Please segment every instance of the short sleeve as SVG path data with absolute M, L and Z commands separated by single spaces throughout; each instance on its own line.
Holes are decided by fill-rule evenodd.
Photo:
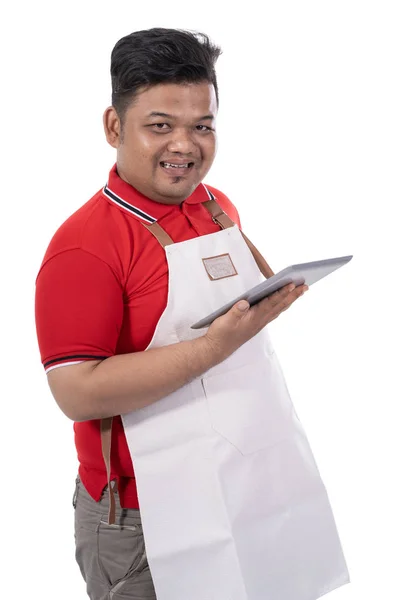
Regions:
M 88 360 L 104 359 L 114 355 L 123 319 L 123 289 L 115 274 L 109 265 L 94 255 L 79 248 L 62 252 L 51 258 L 42 265 L 36 281 L 35 308 L 35 315 L 37 335 L 42 362 L 47 372 L 56 367 Z

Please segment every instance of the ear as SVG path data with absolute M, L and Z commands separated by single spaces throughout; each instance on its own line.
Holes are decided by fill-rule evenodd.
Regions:
M 107 141 L 112 147 L 118 149 L 121 143 L 121 125 L 120 120 L 114 107 L 110 105 L 105 111 L 103 117 L 103 125 L 105 134 Z

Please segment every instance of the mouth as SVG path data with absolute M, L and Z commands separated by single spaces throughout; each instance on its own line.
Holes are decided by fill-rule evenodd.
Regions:
M 168 175 L 174 177 L 180 177 L 188 175 L 194 167 L 194 162 L 180 163 L 174 163 L 162 161 L 161 160 L 160 165 L 163 171 Z

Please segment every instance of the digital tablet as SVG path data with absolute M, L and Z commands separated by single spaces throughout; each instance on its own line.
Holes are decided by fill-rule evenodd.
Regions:
M 352 259 L 353 255 L 346 256 L 292 265 L 291 265 L 246 292 L 191 326 L 192 329 L 200 329 L 208 326 L 217 318 L 221 316 L 231 309 L 234 304 L 243 299 L 248 301 L 251 306 L 275 292 L 286 285 L 293 283 L 297 286 L 305 284 L 309 286 L 328 275 L 348 262 Z

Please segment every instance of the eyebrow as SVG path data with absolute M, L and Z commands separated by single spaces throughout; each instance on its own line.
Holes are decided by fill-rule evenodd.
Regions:
M 155 111 L 153 111 L 147 116 L 152 117 L 159 117 L 171 119 L 177 118 L 172 115 L 166 113 Z M 215 119 L 214 115 L 206 115 L 196 120 L 198 121 L 211 120 Z

